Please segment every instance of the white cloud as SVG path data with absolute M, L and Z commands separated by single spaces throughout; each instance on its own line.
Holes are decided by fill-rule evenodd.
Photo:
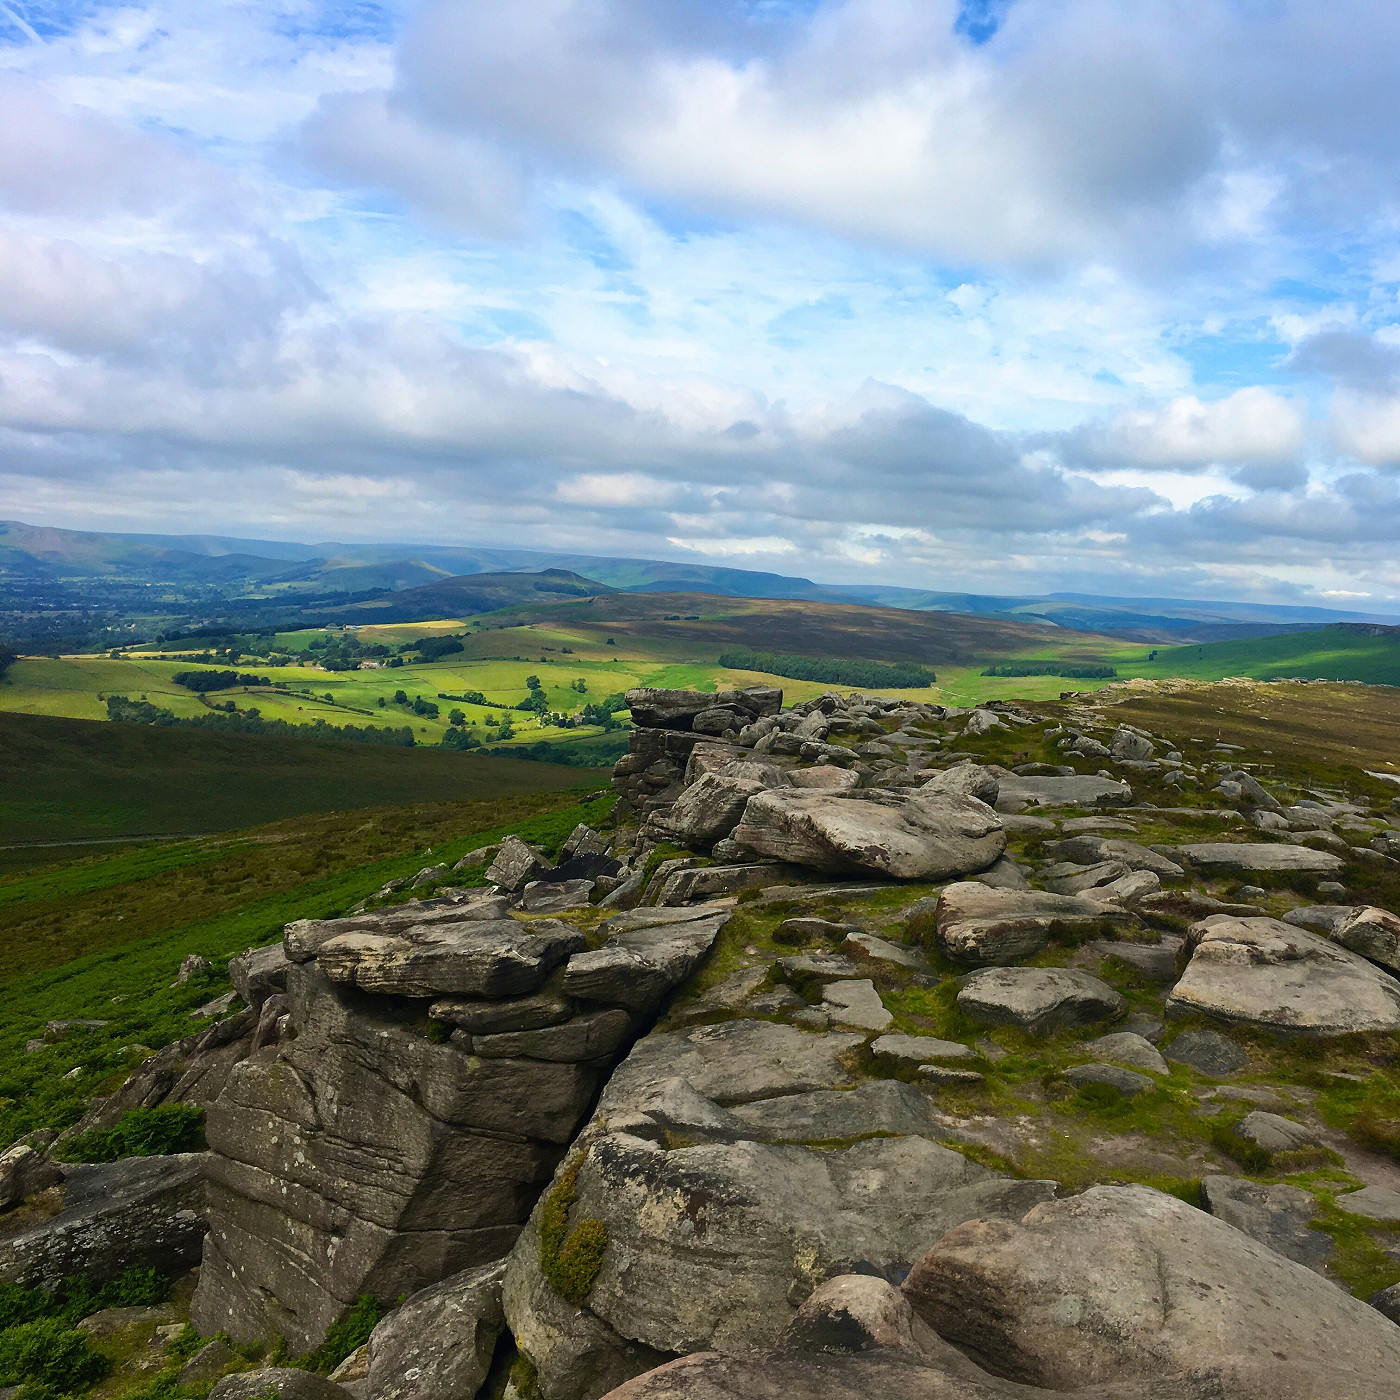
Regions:
M 1278 462 L 1294 458 L 1303 444 L 1304 419 L 1297 405 L 1265 388 L 1243 388 L 1223 399 L 1207 403 L 1192 395 L 1179 397 L 1156 409 L 1126 411 L 1116 416 L 1105 429 L 1097 447 L 1104 457 L 1152 467 L 1184 467 L 1228 463 Z

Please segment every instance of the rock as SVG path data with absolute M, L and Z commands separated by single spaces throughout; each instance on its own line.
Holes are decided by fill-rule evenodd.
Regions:
M 981 1365 L 1022 1383 L 1061 1392 L 1084 1386 L 1150 1383 L 1152 1396 L 1176 1379 L 1195 1382 L 1194 1395 L 1245 1400 L 1369 1400 L 1389 1392 L 1400 1369 L 1400 1331 L 1377 1313 L 1324 1279 L 1199 1210 L 1147 1187 L 1097 1187 L 1070 1199 L 1038 1205 L 1018 1223 L 976 1221 L 957 1227 L 916 1264 L 903 1288 L 919 1318 Z
M 1064 1071 L 1064 1078 L 1077 1087 L 1099 1084 L 1107 1085 L 1115 1090 L 1125 1098 L 1130 1099 L 1155 1087 L 1152 1080 L 1143 1075 L 1116 1065 L 1092 1063 L 1072 1067 Z
M 564 924 L 538 922 L 526 924 L 506 919 L 412 926 L 395 935 L 350 932 L 324 942 L 316 957 L 321 971 L 334 982 L 356 986 L 366 991 L 406 997 L 513 997 L 533 992 L 563 960 L 587 946 L 582 934 Z
M 93 1337 L 108 1337 L 132 1327 L 168 1319 L 173 1314 L 168 1306 L 129 1306 L 106 1308 L 80 1319 L 75 1325 L 77 1330 Z M 183 1328 L 178 1323 L 175 1329 L 177 1333 Z
M 1025 875 L 1010 856 L 1004 855 L 985 871 L 971 875 L 969 879 L 996 889 L 1029 890 L 1031 886 Z
M 1332 927 L 1320 930 L 1345 948 L 1392 973 L 1400 974 L 1400 917 L 1380 908 L 1365 906 L 1349 910 Z
M 932 1064 L 919 1066 L 919 1072 L 923 1081 L 937 1087 L 974 1087 L 985 1083 L 985 1075 L 977 1071 Z
M 1279 1254 L 1309 1268 L 1319 1268 L 1333 1251 L 1331 1237 L 1308 1226 L 1317 1213 L 1317 1203 L 1307 1191 L 1280 1183 L 1264 1183 L 1223 1175 L 1207 1175 L 1201 1182 L 1202 1203 L 1211 1214 Z
M 1190 961 L 1168 1000 L 1168 1015 L 1203 1014 L 1224 1022 L 1254 1025 L 1285 1035 L 1321 1037 L 1375 1030 L 1400 1030 L 1400 983 L 1357 955 L 1319 937 L 1272 918 L 1216 915 L 1192 926 L 1187 935 Z
M 1131 967 L 1151 981 L 1160 985 L 1172 985 L 1177 979 L 1177 960 L 1184 943 L 1183 939 L 1164 935 L 1157 945 L 1120 941 L 1098 940 L 1086 945 L 1089 951 L 1101 957 L 1113 958 Z
M 203 1004 L 190 1012 L 190 1017 L 205 1019 L 212 1017 L 220 1017 L 228 1014 L 233 1008 L 239 999 L 236 991 L 230 991 Z
M 591 828 L 585 823 L 578 823 L 566 840 L 561 850 L 561 862 L 579 857 L 598 856 L 607 856 L 610 851 L 610 841 L 608 837 Z
M 861 975 L 853 961 L 847 957 L 831 954 L 803 954 L 778 959 L 777 967 L 784 976 L 797 982 L 812 981 L 824 982 L 857 978 Z
M 257 1011 L 268 997 L 285 991 L 288 969 L 292 966 L 281 941 L 272 945 L 250 949 L 236 956 L 229 962 L 228 969 L 230 979 L 241 1000 L 250 1008 Z
M 833 872 L 872 870 L 903 880 L 939 880 L 986 869 L 1002 855 L 1007 837 L 994 811 L 972 798 L 915 793 L 863 799 L 792 790 L 764 791 L 751 797 L 732 838 L 758 853 Z
M 1349 905 L 1310 905 L 1289 910 L 1282 916 L 1283 922 L 1330 936 L 1348 919 L 1358 911 L 1359 906 Z
M 673 1018 L 682 1016 L 694 1018 L 719 1012 L 736 1010 L 750 999 L 767 980 L 768 970 L 764 966 L 742 967 L 732 973 L 716 986 L 712 986 L 694 1001 L 672 1008 L 671 1014 Z M 801 1001 L 793 995 L 794 1001 Z
M 1144 760 L 1151 759 L 1155 752 L 1155 746 L 1149 738 L 1122 725 L 1116 730 L 1108 750 L 1114 759 L 1121 761 L 1126 760 Z
M 1143 900 L 1161 892 L 1161 878 L 1151 871 L 1134 871 L 1095 888 L 1089 896 L 1095 899 L 1115 902 L 1136 909 Z
M 502 1302 L 504 1260 L 462 1272 L 413 1295 L 381 1320 L 369 1339 L 369 1393 L 376 1400 L 455 1400 L 475 1396 L 485 1379 L 498 1338 L 505 1324 Z
M 542 992 L 529 996 L 498 1001 L 476 1000 L 445 1000 L 434 1003 L 428 1012 L 433 1019 L 462 1028 L 471 1033 L 485 1035 L 513 1031 L 527 1031 L 555 1025 L 570 1019 L 575 1010 L 575 1002 L 555 992 Z
M 1039 877 L 1046 890 L 1057 894 L 1069 896 L 1084 894 L 1117 880 L 1130 873 L 1126 865 L 1117 861 L 1108 861 L 1092 866 L 1081 866 L 1068 862 L 1060 863 L 1047 867 L 1040 872 Z
M 449 866 L 444 863 L 419 870 L 408 888 L 415 889 L 438 885 L 447 880 L 449 873 Z
M 998 810 L 1016 812 L 1027 806 L 1124 806 L 1133 800 L 1132 791 L 1128 784 L 1115 779 L 1092 776 L 1056 777 L 1030 777 L 1011 776 L 1000 778 Z
M 109 1163 L 63 1166 L 63 1209 L 40 1223 L 0 1237 L 0 1281 L 54 1290 L 64 1278 L 80 1274 L 99 1286 L 130 1268 L 152 1268 L 165 1275 L 180 1273 L 197 1262 L 205 1229 L 201 1153 L 131 1158 Z
M 1188 1030 L 1177 1036 L 1163 1051 L 1164 1057 L 1170 1062 L 1183 1064 L 1209 1077 L 1221 1078 L 1245 1068 L 1249 1063 L 1249 1055 L 1233 1041 L 1218 1032 L 1207 1030 Z
M 972 762 L 962 762 L 940 772 L 922 784 L 920 790 L 925 793 L 974 797 L 990 806 L 996 805 L 999 789 L 998 775 L 988 768 Z
M 830 1012 L 833 1024 L 842 1028 L 872 1031 L 884 1031 L 892 1024 L 893 1016 L 884 1006 L 872 980 L 851 980 L 832 983 L 825 987 L 823 993 L 823 1008 Z
M 810 768 L 794 770 L 789 776 L 791 785 L 799 789 L 835 792 L 852 792 L 860 786 L 860 775 L 848 768 L 837 767 L 831 761 Z
M 842 950 L 853 958 L 917 973 L 928 973 L 930 969 L 927 959 L 918 949 L 891 942 L 872 934 L 857 931 L 849 933 L 841 944 Z
M 585 1012 L 566 1022 L 545 1028 L 512 1031 L 486 1035 L 474 1034 L 471 1038 L 472 1053 L 487 1058 L 513 1058 L 559 1062 L 593 1061 L 613 1055 L 625 1041 L 631 1028 L 631 1019 L 625 1011 L 614 1008 Z
M 545 881 L 532 881 L 525 886 L 520 897 L 520 908 L 527 913 L 549 913 L 586 907 L 595 881 L 589 878 Z
M 1125 1031 L 1104 1036 L 1085 1044 L 1082 1049 L 1102 1059 L 1165 1075 L 1169 1072 L 1169 1066 L 1155 1046 L 1141 1035 Z
M 69 1019 L 65 1020 L 50 1020 L 45 1024 L 42 1035 L 43 1042 L 54 1043 L 67 1039 L 73 1033 L 104 1028 L 111 1023 L 107 1020 L 95 1019 Z
M 703 1136 L 717 1135 L 724 1140 L 745 1140 L 772 1143 L 820 1144 L 881 1135 L 918 1135 L 936 1139 L 943 1131 L 927 1097 L 911 1086 L 894 1080 L 871 1080 L 848 1090 L 827 1090 L 769 1098 L 733 1107 L 727 1111 L 728 1122 L 716 1134 L 713 1128 L 700 1131 Z
M 222 1341 L 216 1338 L 206 1343 L 177 1373 L 175 1383 L 177 1387 L 186 1387 L 211 1382 L 220 1377 L 229 1365 L 242 1360 L 236 1352 Z
M 1178 854 L 1188 860 L 1195 868 L 1208 872 L 1293 872 L 1333 876 L 1344 868 L 1344 861 L 1332 853 L 1284 843 L 1276 844 L 1218 842 L 1189 844 L 1178 848 Z
M 1387 1223 L 1400 1223 L 1400 1192 L 1382 1186 L 1370 1185 L 1360 1190 L 1335 1196 L 1335 1203 L 1338 1208 L 1350 1214 Z
M 199 954 L 192 953 L 185 956 L 179 965 L 175 986 L 185 985 L 192 981 L 205 979 L 212 974 L 212 965 L 207 958 Z
M 797 946 L 805 946 L 812 943 L 838 943 L 856 931 L 852 925 L 812 916 L 799 916 L 783 920 L 774 931 L 773 937 L 776 942 Z
M 477 848 L 469 852 L 456 862 L 452 869 L 459 872 L 477 869 L 490 864 L 494 859 L 499 849 L 499 845 L 491 845 Z
M 1345 885 L 1336 881 L 1322 881 L 1317 886 L 1317 893 L 1324 898 L 1330 898 L 1339 899 L 1345 897 L 1348 892 Z
M 209 1400 L 347 1400 L 349 1392 L 341 1386 L 313 1372 L 283 1367 L 272 1367 L 228 1376 L 219 1381 L 209 1393 Z
M 1046 854 L 1056 859 L 1090 865 L 1111 861 L 1119 862 L 1132 871 L 1150 871 L 1162 878 L 1181 879 L 1185 873 L 1181 866 L 1167 857 L 1132 841 L 1105 838 L 1097 835 L 1080 834 L 1059 841 L 1045 843 Z M 1067 831 L 1071 824 L 1066 822 Z
M 1011 964 L 1033 955 L 1045 947 L 1056 927 L 1075 928 L 1091 927 L 1105 921 L 1124 921 L 1124 912 L 1090 899 L 1037 891 L 1000 890 L 970 881 L 947 885 L 938 899 L 931 915 L 938 948 L 947 958 L 965 965 L 990 966 Z M 906 930 L 919 937 L 927 930 L 928 914 L 924 900 L 912 911 Z
M 1239 1135 L 1269 1153 L 1296 1151 L 1318 1146 L 1318 1139 L 1315 1131 L 1289 1119 L 1273 1113 L 1255 1110 L 1242 1119 L 1235 1129 Z
M 994 967 L 973 972 L 957 996 L 958 1007 L 974 1020 L 986 1024 L 1010 1024 L 1022 1026 L 1033 1034 L 1045 1034 L 1064 1026 L 1087 1025 L 1118 1018 L 1126 1012 L 1126 1002 L 1116 991 L 1096 978 L 1074 969 L 1052 968 Z
M 0 1210 L 8 1209 L 36 1192 L 45 1190 L 63 1180 L 63 1171 L 57 1164 L 44 1157 L 27 1144 L 19 1142 L 0 1155 Z
M 937 1348 L 937 1339 L 914 1314 L 903 1294 L 885 1280 L 865 1275 L 853 1274 L 834 1277 L 821 1284 L 801 1306 L 780 1339 L 784 1348 L 803 1348 L 817 1353 L 864 1352 L 878 1347 L 917 1351 Z
M 989 732 L 1006 728 L 997 714 L 985 709 L 977 708 L 968 719 L 962 733 L 967 738 L 980 736 Z
M 669 812 L 667 822 L 682 844 L 707 849 L 717 841 L 729 836 L 741 819 L 749 799 L 757 793 L 767 790 L 762 782 L 707 773 L 683 792 Z
M 738 893 L 742 890 L 769 886 L 776 880 L 798 878 L 804 873 L 799 867 L 773 862 L 752 862 L 750 852 L 741 851 L 741 858 L 746 863 L 675 869 L 665 876 L 658 871 L 647 897 L 648 904 L 659 907 L 678 907 L 697 901 L 712 900 Z
M 626 700 L 636 726 L 690 730 L 696 716 L 719 706 L 744 712 L 745 724 L 780 712 L 782 699 L 782 689 L 768 686 L 753 686 L 740 691 L 724 691 L 715 693 L 649 688 L 638 688 L 626 692 Z
M 502 842 L 495 858 L 486 872 L 486 878 L 493 884 L 512 893 L 521 890 L 529 882 L 543 878 L 553 866 L 541 853 L 514 836 L 507 836 Z
M 715 910 L 700 906 L 694 910 L 640 909 L 612 918 L 600 927 L 609 941 L 599 950 L 574 953 L 564 970 L 563 989 L 568 996 L 618 1005 L 640 1014 L 654 1010 L 667 993 L 686 979 L 711 947 L 732 912 L 726 908 Z
M 963 1043 L 948 1041 L 929 1036 L 909 1035 L 900 1033 L 882 1035 L 873 1042 L 870 1048 L 875 1056 L 887 1056 L 906 1064 L 920 1065 L 934 1060 L 974 1060 L 978 1058 L 975 1051 Z

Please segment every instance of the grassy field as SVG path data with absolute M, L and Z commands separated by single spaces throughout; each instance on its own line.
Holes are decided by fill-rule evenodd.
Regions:
M 140 835 L 220 832 L 290 816 L 409 802 L 509 798 L 526 793 L 572 789 L 597 777 L 575 768 L 435 749 L 304 741 L 294 738 L 215 733 L 17 714 L 0 714 L 0 762 L 7 779 L 0 791 L 0 847 L 20 847 L 0 851 L 0 871 L 71 857 L 73 852 L 52 844 Z

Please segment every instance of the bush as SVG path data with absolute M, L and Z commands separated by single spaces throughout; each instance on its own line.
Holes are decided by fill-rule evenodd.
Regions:
M 155 1107 L 128 1110 L 114 1127 L 80 1134 L 66 1142 L 58 1155 L 64 1160 L 75 1162 L 106 1162 L 134 1156 L 151 1156 L 198 1150 L 203 1146 L 204 1109 L 195 1104 L 177 1103 Z
M 890 688 L 903 689 L 922 688 L 935 683 L 936 674 L 924 667 L 908 663 L 884 664 L 866 661 L 813 658 L 753 651 L 731 651 L 721 654 L 718 661 L 721 666 L 828 684 L 840 684 L 868 688 Z
M 171 1292 L 171 1280 L 149 1269 L 131 1269 L 99 1288 L 85 1276 L 70 1276 L 63 1281 L 56 1292 L 0 1283 L 0 1331 L 43 1319 L 55 1319 L 70 1327 L 88 1315 L 108 1307 L 152 1306 L 164 1302 Z
M 46 1318 L 0 1331 L 0 1384 L 9 1385 L 37 1384 L 51 1386 L 64 1393 L 89 1385 L 104 1377 L 110 1368 L 108 1359 L 94 1350 L 87 1336 L 73 1329 L 61 1318 Z
M 210 670 L 206 671 L 189 671 L 174 673 L 171 678 L 173 682 L 197 693 L 211 692 L 241 686 L 267 686 L 271 684 L 268 677 L 261 677 L 251 674 L 241 674 L 231 670 Z

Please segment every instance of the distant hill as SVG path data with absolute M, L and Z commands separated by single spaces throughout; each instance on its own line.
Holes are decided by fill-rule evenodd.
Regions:
M 535 573 L 487 573 L 447 578 L 336 609 L 319 609 L 324 621 L 363 624 L 420 621 L 474 615 L 517 605 L 584 598 L 613 592 L 605 585 L 568 570 L 548 569 Z
M 1356 622 L 1282 636 L 1161 649 L 1155 662 L 1119 668 L 1122 673 L 1157 678 L 1172 676 L 1205 679 L 1240 676 L 1263 680 L 1293 678 L 1358 681 L 1400 687 L 1400 626 Z

